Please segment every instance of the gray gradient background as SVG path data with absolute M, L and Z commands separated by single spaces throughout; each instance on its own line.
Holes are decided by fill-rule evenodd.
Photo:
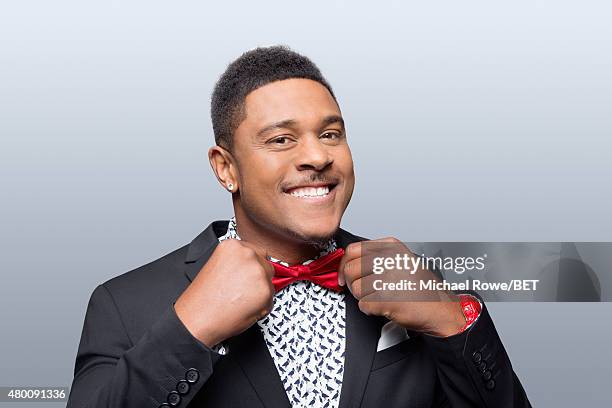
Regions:
M 212 220 L 231 216 L 229 196 L 215 182 L 205 156 L 213 138 L 207 109 L 213 83 L 229 61 L 250 47 L 283 42 L 313 58 L 337 92 L 346 121 L 357 172 L 357 189 L 342 226 L 370 238 L 393 235 L 405 241 L 612 241 L 611 143 L 612 103 L 611 5 L 606 1 L 420 2 L 347 2 L 335 1 L 235 3 L 135 1 L 4 1 L 0 7 L 0 236 L 2 283 L 0 287 L 0 385 L 69 385 L 87 301 L 96 284 L 150 261 L 188 242 Z M 516 304 L 490 304 L 490 309 L 516 369 L 535 407 L 601 406 L 610 401 L 611 355 L 609 341 L 612 304 Z

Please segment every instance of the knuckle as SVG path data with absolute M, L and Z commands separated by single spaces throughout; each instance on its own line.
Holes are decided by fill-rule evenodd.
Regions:
M 266 316 L 272 311 L 273 303 L 273 302 L 269 301 L 260 311 L 259 319 L 260 317 L 260 319 Z
M 232 248 L 235 244 L 230 241 L 234 241 L 230 239 L 226 239 L 222 241 L 217 245 L 217 249 L 223 250 L 228 248 Z
M 248 259 L 253 260 L 257 258 L 257 254 L 255 250 L 252 248 L 247 246 L 243 246 L 242 253 L 244 257 Z
M 351 283 L 351 291 L 356 298 L 360 299 L 362 296 L 361 290 L 361 286 L 359 281 L 356 280 Z
M 346 248 L 345 252 L 350 256 L 354 256 L 359 249 L 361 244 L 360 242 L 355 242 L 350 244 L 346 247 Z
M 353 262 L 349 262 L 344 265 L 344 273 L 350 277 L 352 277 L 353 274 L 355 269 L 355 263 Z
M 358 304 L 359 310 L 367 315 L 369 315 L 371 312 L 371 305 L 367 302 L 363 300 L 359 300 Z
M 343 272 L 347 278 L 348 279 L 350 275 L 351 271 L 351 264 L 350 262 L 343 264 Z
M 244 245 L 239 239 L 235 239 L 235 238 L 233 239 L 227 239 L 223 241 L 225 243 L 234 247 L 243 247 Z

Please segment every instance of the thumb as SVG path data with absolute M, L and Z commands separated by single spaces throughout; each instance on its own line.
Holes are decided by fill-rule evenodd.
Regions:
M 270 258 L 269 254 L 266 248 L 257 244 L 250 242 L 241 241 L 243 245 L 250 248 L 254 250 L 257 256 L 258 261 L 264 268 L 268 273 L 271 279 L 275 272 L 274 268 L 270 261 L 269 263 Z

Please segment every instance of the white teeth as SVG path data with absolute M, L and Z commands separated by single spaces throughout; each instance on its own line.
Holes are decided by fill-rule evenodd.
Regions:
M 329 186 L 319 187 L 318 188 L 312 187 L 304 187 L 295 189 L 290 192 L 291 195 L 295 197 L 319 197 L 327 195 L 329 192 Z

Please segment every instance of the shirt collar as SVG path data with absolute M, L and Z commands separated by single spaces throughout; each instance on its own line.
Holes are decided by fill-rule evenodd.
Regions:
M 239 235 L 238 237 L 236 219 L 234 215 L 229 221 L 227 231 L 224 235 L 218 238 L 219 242 L 228 239 L 236 239 L 240 240 Z M 337 248 L 337 243 L 332 237 L 325 245 L 321 251 L 320 251 L 319 255 L 302 263 L 304 265 L 308 264 L 318 258 L 326 255 L 336 250 Z M 272 262 L 276 262 L 289 267 L 288 263 L 279 260 L 272 257 L 268 257 Z

